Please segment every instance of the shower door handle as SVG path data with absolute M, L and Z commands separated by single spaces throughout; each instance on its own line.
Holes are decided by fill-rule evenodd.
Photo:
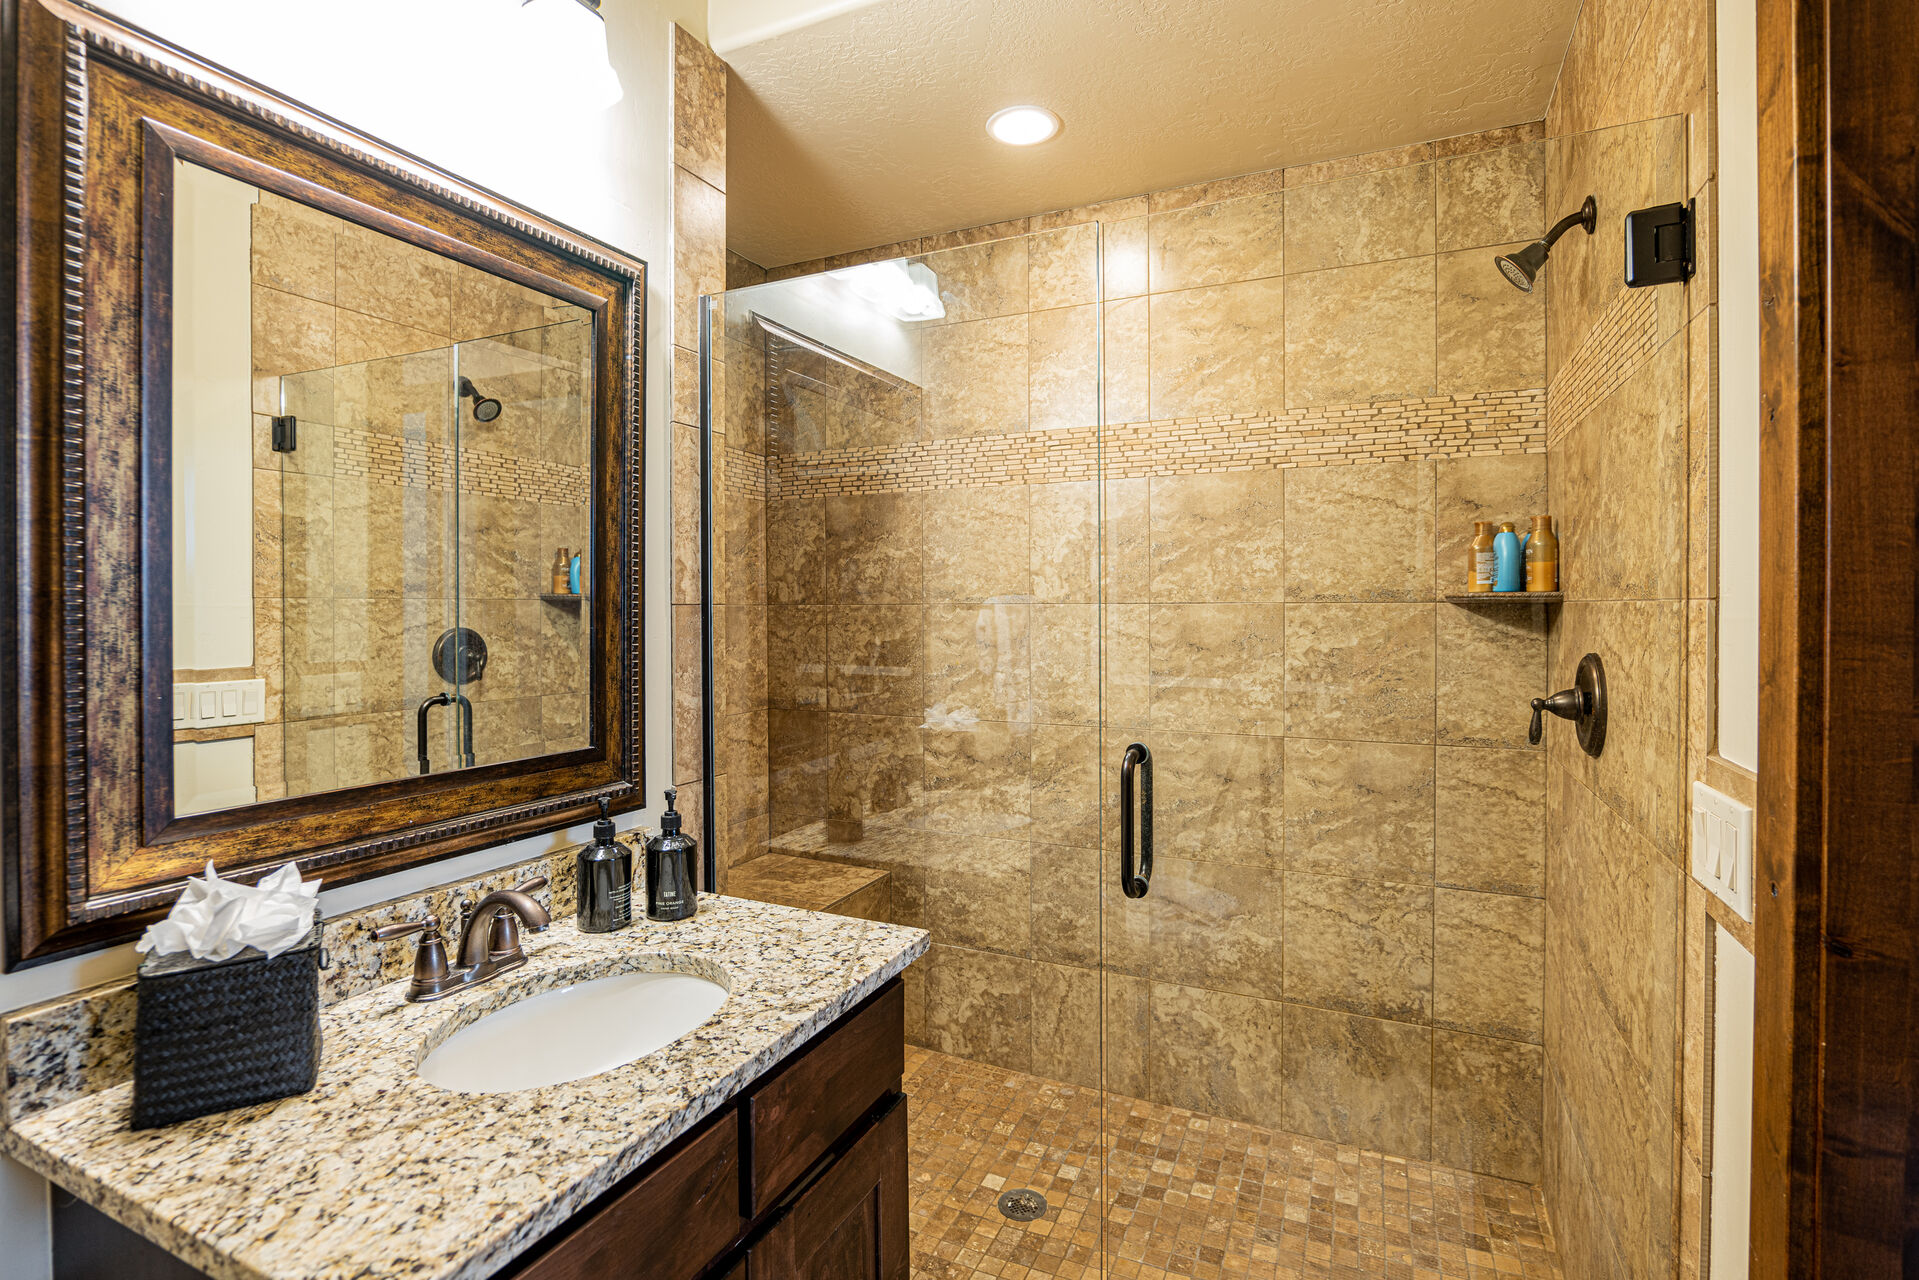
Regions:
M 1149 891 L 1153 865 L 1153 796 L 1151 751 L 1143 744 L 1136 742 L 1128 746 L 1122 759 L 1120 775 L 1120 806 L 1121 886 L 1126 898 L 1142 898 Z M 1136 791 L 1139 817 L 1135 823 Z

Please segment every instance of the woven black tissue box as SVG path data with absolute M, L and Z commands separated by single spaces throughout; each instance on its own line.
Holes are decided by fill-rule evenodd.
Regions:
M 197 1117 L 307 1092 L 315 1086 L 320 1053 L 318 973 L 324 962 L 317 911 L 314 926 L 298 946 L 270 959 L 251 946 L 225 961 L 201 961 L 183 953 L 145 959 L 138 969 L 132 1128 L 155 1128 Z

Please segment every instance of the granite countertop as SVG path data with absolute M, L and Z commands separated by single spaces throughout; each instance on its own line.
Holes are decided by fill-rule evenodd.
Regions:
M 129 1131 L 131 1084 L 118 1085 L 0 1127 L 0 1149 L 218 1280 L 364 1280 L 369 1277 L 464 1280 L 490 1276 L 913 962 L 928 946 L 919 930 L 704 894 L 696 917 L 676 924 L 639 923 L 617 934 L 580 934 L 569 921 L 526 937 L 527 967 L 435 1003 L 407 1004 L 401 982 L 350 997 L 322 1011 L 323 1056 L 317 1088 L 309 1094 L 153 1130 Z M 650 968 L 696 972 L 723 982 L 730 994 L 712 1020 L 653 1055 L 585 1080 L 503 1094 L 454 1094 L 418 1078 L 414 1068 L 425 1046 L 513 1000 L 573 981 Z

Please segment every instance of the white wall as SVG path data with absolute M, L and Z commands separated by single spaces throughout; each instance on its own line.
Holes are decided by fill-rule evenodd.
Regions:
M 1720 0 L 1716 6 L 1718 109 L 1718 503 L 1719 609 L 1717 647 L 1718 752 L 1727 759 L 1756 771 L 1758 764 L 1759 425 L 1760 421 L 1756 6 L 1753 0 Z
M 645 614 L 648 794 L 656 798 L 671 779 L 668 463 L 671 350 L 671 23 L 705 35 L 705 0 L 605 0 L 611 58 L 623 84 L 624 99 L 603 113 L 585 114 L 569 104 L 565 83 L 515 84 L 509 48 L 485 66 L 452 57 L 449 38 L 482 8 L 513 0 L 290 0 L 263 6 L 248 0 L 101 0 L 115 14 L 468 179 L 638 256 L 650 264 L 648 315 L 647 572 L 654 589 Z M 0 1280 L 43 1280 L 49 1274 L 44 1183 L 0 1159 Z M 520 860 L 540 851 L 591 838 L 590 824 L 323 894 L 323 907 L 331 913 Z M 132 948 L 124 947 L 0 976 L 0 1010 L 13 1009 L 132 972 Z M 636 813 L 621 820 L 628 827 L 648 818 Z

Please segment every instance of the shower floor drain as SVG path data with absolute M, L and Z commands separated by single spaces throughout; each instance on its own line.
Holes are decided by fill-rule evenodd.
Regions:
M 1039 1192 L 1029 1189 L 1018 1189 L 1005 1192 L 998 1199 L 998 1208 L 1005 1217 L 1014 1221 L 1027 1222 L 1039 1219 L 1046 1213 L 1048 1206 L 1045 1197 Z

